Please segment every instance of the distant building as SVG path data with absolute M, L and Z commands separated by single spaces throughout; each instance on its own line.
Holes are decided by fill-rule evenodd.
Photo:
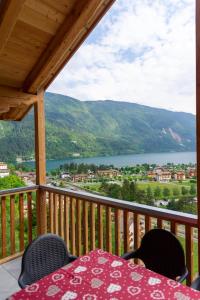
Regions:
M 187 170 L 187 176 L 188 178 L 192 178 L 197 176 L 197 172 L 196 168 L 191 168 Z
M 120 175 L 120 172 L 117 170 L 113 169 L 109 169 L 107 170 L 99 170 L 97 171 L 97 175 L 101 177 L 107 177 L 112 178 Z
M 171 177 L 171 172 L 167 171 L 163 171 L 165 172 L 157 173 L 156 176 L 156 181 L 163 182 L 169 182 L 171 180 L 172 176 Z
M 36 183 L 36 176 L 35 172 L 26 172 L 16 171 L 16 173 L 25 183 L 25 184 L 30 186 L 31 185 Z
M 61 179 L 71 179 L 71 177 L 69 173 L 63 173 L 60 175 Z
M 90 179 L 90 175 L 86 174 L 76 174 L 72 176 L 72 181 L 75 182 L 82 182 L 88 179 Z
M 181 171 L 176 171 L 178 172 L 174 172 L 173 175 L 173 179 L 178 181 L 183 180 L 185 180 L 186 176 L 185 177 L 185 172 Z
M 0 178 L 5 178 L 3 177 L 9 176 L 10 173 L 8 167 L 6 163 L 0 162 Z

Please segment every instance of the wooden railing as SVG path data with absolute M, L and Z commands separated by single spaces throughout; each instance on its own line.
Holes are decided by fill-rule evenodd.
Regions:
M 138 247 L 141 239 L 145 232 L 153 228 L 164 228 L 176 234 L 185 248 L 186 262 L 189 271 L 189 275 L 187 279 L 187 284 L 191 283 L 193 275 L 198 272 L 197 267 L 197 237 L 197 217 L 194 215 L 143 205 L 86 193 L 44 186 L 39 187 L 45 193 L 47 206 L 46 209 L 47 213 L 46 228 L 47 232 L 52 232 L 61 235 L 65 240 L 70 251 L 78 256 L 96 248 L 100 248 L 119 255 Z M 192 255 L 195 250 L 196 256 Z
M 36 217 L 34 214 L 36 200 L 35 193 L 38 188 L 36 185 L 31 187 L 18 188 L 4 191 L 0 191 L 0 219 L 1 223 L 0 228 L 0 263 L 5 262 L 20 255 L 23 251 L 26 245 L 32 241 L 32 238 L 36 236 L 36 223 L 34 218 Z
M 119 255 L 139 247 L 140 241 L 145 232 L 153 228 L 164 228 L 172 232 L 177 235 L 184 247 L 186 256 L 186 263 L 189 271 L 189 275 L 187 279 L 187 284 L 191 283 L 193 275 L 197 273 L 198 234 L 197 229 L 197 216 L 178 212 L 124 201 L 86 193 L 45 186 L 35 186 L 28 188 L 23 188 L 5 191 L 0 192 L 1 216 L 1 224 L 0 229 L 1 239 L 0 244 L 1 258 L 0 263 L 20 255 L 26 245 L 40 232 L 49 232 L 59 234 L 65 241 L 71 253 L 79 256 L 88 252 L 96 248 L 101 248 L 113 253 Z M 43 205 L 36 207 L 36 190 L 40 198 L 39 201 Z M 36 214 L 37 216 L 37 225 L 36 222 Z

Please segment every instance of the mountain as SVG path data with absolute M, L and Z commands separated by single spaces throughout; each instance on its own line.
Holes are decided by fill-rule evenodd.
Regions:
M 65 158 L 66 157 L 76 155 L 86 156 L 128 154 L 138 153 L 185 151 L 195 151 L 195 116 L 188 113 L 170 111 L 127 102 L 120 102 L 108 100 L 104 101 L 82 101 L 58 94 L 46 93 L 45 98 L 46 122 L 46 135 L 47 157 L 49 159 Z M 7 161 L 12 161 L 19 157 L 29 159 L 34 157 L 34 132 L 33 111 L 21 122 L 12 122 L 0 121 L 0 160 Z

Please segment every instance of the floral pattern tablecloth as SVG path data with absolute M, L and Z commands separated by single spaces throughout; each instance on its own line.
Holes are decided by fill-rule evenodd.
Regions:
M 151 271 L 143 267 L 124 260 L 116 256 L 101 250 L 90 251 L 90 254 L 81 257 L 71 264 L 64 267 L 47 276 L 35 283 L 18 292 L 8 299 L 13 300 L 35 299 L 33 300 L 54 299 L 69 300 L 73 299 L 94 300 L 103 300 L 107 299 L 114 300 L 128 299 L 149 300 L 158 300 L 162 299 L 179 300 L 185 300 L 200 299 L 200 292 L 191 289 L 175 281 L 169 279 Z

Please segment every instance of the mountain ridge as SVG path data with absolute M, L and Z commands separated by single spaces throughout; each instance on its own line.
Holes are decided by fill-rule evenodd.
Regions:
M 83 157 L 102 155 L 102 156 L 124 154 L 165 152 L 184 151 L 194 151 L 196 141 L 195 132 L 195 115 L 184 112 L 175 112 L 164 109 L 151 107 L 134 103 L 113 100 L 81 101 L 77 99 L 59 94 L 51 93 L 45 93 L 45 100 L 46 126 L 46 137 L 47 159 L 57 159 L 79 155 Z M 0 146 L 1 160 L 8 161 L 13 161 L 18 157 L 25 159 L 31 159 L 34 155 L 34 132 L 33 111 L 31 111 L 22 122 L 0 122 Z

